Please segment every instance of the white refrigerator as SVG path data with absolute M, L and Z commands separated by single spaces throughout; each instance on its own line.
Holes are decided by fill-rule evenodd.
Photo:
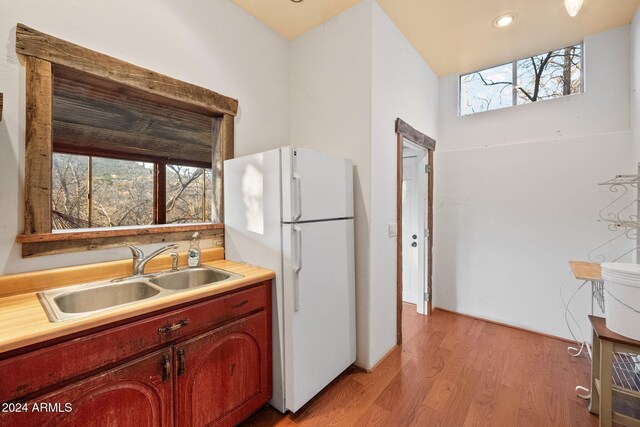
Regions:
M 275 270 L 276 274 L 273 289 L 273 397 L 270 404 L 282 412 L 290 410 L 294 413 L 355 361 L 356 353 L 355 328 L 355 282 L 353 204 L 353 166 L 350 160 L 329 156 L 305 149 L 286 147 L 274 150 L 224 161 L 225 258 Z

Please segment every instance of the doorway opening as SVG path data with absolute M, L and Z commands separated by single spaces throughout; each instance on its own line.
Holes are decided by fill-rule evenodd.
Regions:
M 397 144 L 397 221 L 397 343 L 402 344 L 402 317 L 403 303 L 413 304 L 418 314 L 431 315 L 432 275 L 433 209 L 433 152 L 435 148 L 435 140 L 420 132 L 398 118 L 396 122 Z
M 402 194 L 402 245 L 403 249 L 402 260 L 402 301 L 414 305 L 419 314 L 426 314 L 426 270 L 426 245 L 427 231 L 426 214 L 427 192 L 425 174 L 427 170 L 427 150 L 403 138 L 403 161 Z

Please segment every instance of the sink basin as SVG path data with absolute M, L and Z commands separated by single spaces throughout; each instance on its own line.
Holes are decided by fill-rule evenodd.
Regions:
M 90 314 L 111 308 L 133 303 L 151 298 L 159 295 L 162 290 L 144 281 L 130 281 L 114 282 L 100 282 L 73 286 L 50 290 L 38 293 L 39 299 L 51 321 L 59 321 Z
M 228 272 L 211 268 L 192 268 L 175 272 L 171 272 L 163 274 L 148 280 L 152 283 L 164 289 L 173 290 L 184 290 L 235 279 L 243 276 Z
M 177 293 L 195 288 L 241 278 L 241 275 L 209 267 L 200 267 L 168 272 L 158 273 L 116 281 L 90 283 L 65 287 L 39 292 L 38 297 L 50 321 L 58 322 L 81 317 L 86 317 L 104 310 Z
M 117 306 L 149 298 L 160 293 L 159 289 L 154 288 L 143 282 L 128 282 L 98 287 L 66 293 L 60 296 L 54 297 L 54 301 L 62 313 L 83 313 Z

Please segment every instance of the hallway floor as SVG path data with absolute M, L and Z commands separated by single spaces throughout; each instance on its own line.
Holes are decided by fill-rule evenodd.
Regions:
M 574 389 L 576 385 L 589 386 L 589 362 L 585 357 L 573 358 L 566 353 L 567 342 L 438 310 L 429 318 L 417 315 L 414 306 L 405 305 L 403 312 L 403 345 L 396 348 L 370 375 L 351 367 L 297 413 L 284 416 L 268 406 L 246 421 L 242 426 L 412 426 L 503 426 L 507 427 L 578 426 L 596 426 L 598 418 L 588 413 L 588 402 L 577 398 Z

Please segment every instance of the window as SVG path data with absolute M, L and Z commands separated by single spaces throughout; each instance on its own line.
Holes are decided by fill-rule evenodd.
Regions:
M 168 165 L 158 162 L 133 161 L 93 156 L 60 153 L 54 152 L 52 164 L 52 229 L 76 229 L 160 224 L 195 223 L 210 222 L 212 217 L 212 169 L 175 165 Z M 164 187 L 164 193 L 157 190 Z
M 582 68 L 583 48 L 582 43 L 491 68 L 460 76 L 460 92 L 459 107 L 460 115 L 467 115 L 516 105 L 520 105 L 582 92 Z
M 26 79 L 25 161 L 24 186 L 24 231 L 16 237 L 24 258 L 115 247 L 124 245 L 188 240 L 195 230 L 218 246 L 224 244 L 222 162 L 233 157 L 235 117 L 238 111 L 238 100 L 210 90 L 151 71 L 49 35 L 17 23 L 16 40 L 25 69 Z M 181 198 L 194 197 L 193 211 L 188 216 L 167 213 L 167 175 L 167 164 L 205 170 L 175 200 L 174 212 L 185 208 Z M 130 180 L 118 176 L 99 181 L 100 161 L 117 162 L 140 173 Z M 201 178 L 207 194 L 203 197 L 194 196 L 191 190 Z M 140 227 L 112 226 L 99 230 L 99 221 L 109 224 L 145 223 Z M 136 191 L 141 188 L 152 190 L 146 197 Z M 106 218 L 99 209 L 100 200 L 111 221 Z M 108 172 L 119 166 L 113 163 L 102 168 Z M 103 190 L 115 190 L 118 197 Z M 200 215 L 210 219 L 202 223 Z M 174 225 L 166 222 L 184 221 Z
M 198 168 L 173 165 L 166 165 L 166 223 L 179 223 L 202 222 L 211 221 L 211 208 L 212 178 L 211 169 Z

